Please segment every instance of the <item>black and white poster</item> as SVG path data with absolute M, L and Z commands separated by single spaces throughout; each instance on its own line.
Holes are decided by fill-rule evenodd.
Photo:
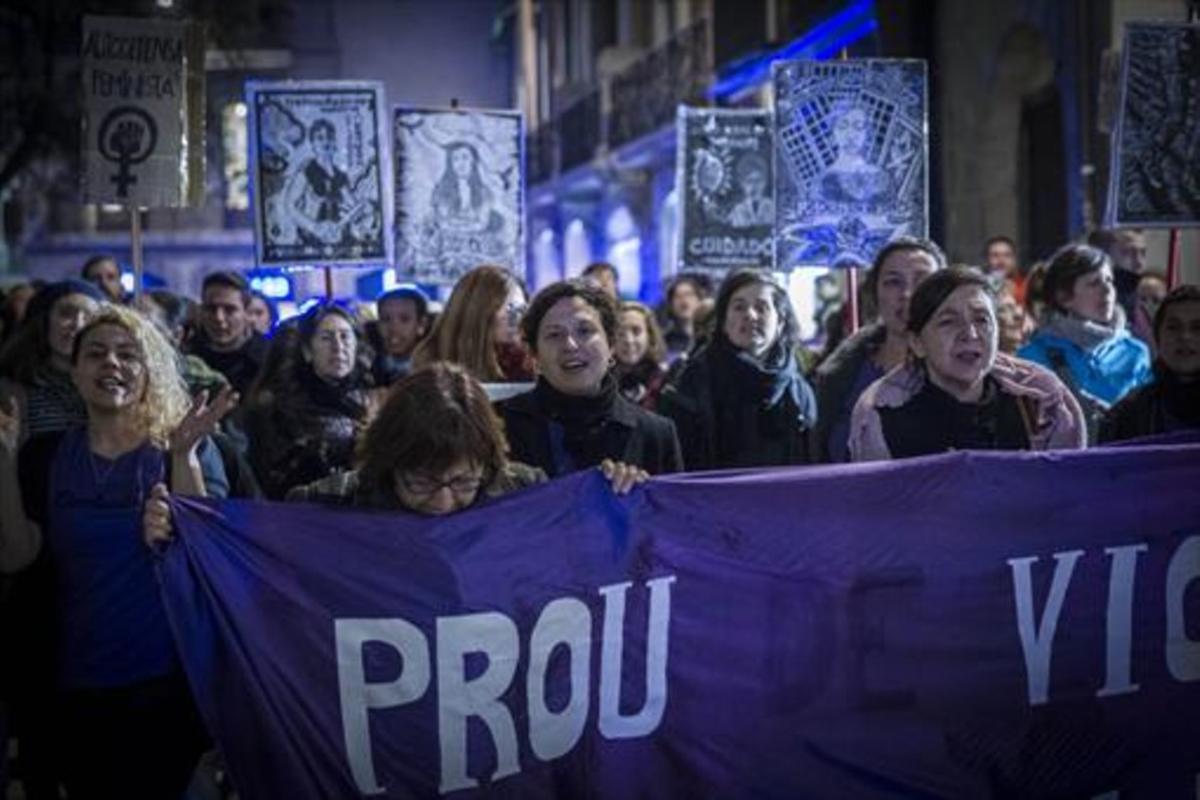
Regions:
M 199 96 L 189 96 L 197 85 L 189 80 L 194 60 L 204 52 L 195 48 L 188 26 L 184 22 L 156 19 L 85 16 L 82 33 L 82 185 L 84 201 L 144 207 L 176 207 L 186 205 L 191 195 L 203 185 L 203 141 L 190 123 L 197 115 L 189 113 L 189 105 L 203 104 L 203 82 L 199 83 Z
M 801 266 L 867 266 L 886 242 L 901 235 L 926 237 L 928 224 L 926 68 L 922 60 L 778 61 L 773 67 L 776 112 L 776 264 L 781 270 Z
M 1111 225 L 1117 226 L 1172 227 L 1200 225 L 1200 24 L 1128 23 L 1124 39 L 1121 90 L 1108 205 Z
M 399 277 L 426 283 L 453 283 L 472 268 L 489 263 L 524 275 L 524 170 L 523 121 L 519 112 L 463 109 L 425 109 L 396 107 L 392 126 L 394 134 L 396 202 L 396 269 Z
M 328 266 L 362 264 L 378 265 L 389 262 L 391 202 L 383 88 L 376 82 L 304 81 L 247 84 L 251 169 L 258 258 L 260 264 Z
M 773 133 L 770 112 L 759 110 L 694 108 L 683 106 L 678 109 L 676 187 L 681 209 L 680 268 L 723 271 L 740 267 L 772 267 L 775 214 L 772 143 Z

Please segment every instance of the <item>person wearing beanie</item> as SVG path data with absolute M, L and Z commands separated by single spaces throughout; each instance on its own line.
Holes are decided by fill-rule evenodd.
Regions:
M 78 279 L 68 279 L 46 285 L 29 301 L 23 321 L 0 351 L 0 405 L 7 409 L 11 402 L 17 403 L 22 423 L 21 442 L 33 434 L 59 432 L 86 419 L 86 411 L 70 378 L 71 350 L 75 335 L 99 309 L 106 298 L 95 285 Z
M 368 335 L 377 350 L 373 368 L 376 385 L 387 386 L 411 372 L 413 352 L 429 330 L 429 299 L 421 289 L 414 285 L 408 284 L 387 291 L 377 298 L 378 322 L 368 328 Z
M 908 359 L 866 389 L 853 410 L 848 448 L 854 461 L 884 460 L 934 454 L 954 450 L 1041 450 L 1080 448 L 1085 445 L 1083 414 L 1068 389 L 1047 369 L 999 352 L 995 295 L 989 280 L 981 273 L 969 268 L 953 267 L 925 278 L 912 297 L 908 318 L 910 353 Z

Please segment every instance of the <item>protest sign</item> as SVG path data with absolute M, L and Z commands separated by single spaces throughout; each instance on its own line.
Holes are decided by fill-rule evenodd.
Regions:
M 266 265 L 380 265 L 390 261 L 391 193 L 383 92 L 381 83 L 344 81 L 299 81 L 246 84 L 253 196 L 258 263 Z
M 1125 25 L 1120 99 L 1112 162 L 1108 208 L 1113 226 L 1176 227 L 1200 225 L 1200 24 L 1136 22 Z
M 928 228 L 927 109 L 924 61 L 868 59 L 844 61 L 795 61 L 774 63 L 777 237 L 775 262 L 780 270 L 801 266 L 867 266 L 886 242 L 901 235 L 925 237 Z
M 468 271 L 485 263 L 506 268 L 523 277 L 524 271 L 524 156 L 522 116 L 517 112 L 470 109 L 423 109 L 398 107 L 394 111 L 397 261 L 397 274 L 418 282 L 452 284 Z
M 772 268 L 775 219 L 771 114 L 766 111 L 734 109 L 705 109 L 680 106 L 678 113 L 678 137 L 676 187 L 681 206 L 681 232 L 680 259 L 682 268 L 724 271 L 740 267 Z
M 84 201 L 120 204 L 130 207 L 176 207 L 199 202 L 203 196 L 203 110 L 204 106 L 203 39 L 198 28 L 179 21 L 156 19 L 88 16 L 83 20 L 82 49 L 83 122 L 82 127 L 82 181 Z

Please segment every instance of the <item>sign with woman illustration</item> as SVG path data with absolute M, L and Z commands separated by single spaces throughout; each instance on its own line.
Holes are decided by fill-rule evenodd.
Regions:
M 376 82 L 316 82 L 252 83 L 247 86 L 257 242 L 259 263 L 296 265 L 379 264 L 388 262 L 391 240 L 386 223 L 391 219 L 384 119 L 382 86 Z
M 781 269 L 799 266 L 862 266 L 870 263 L 883 244 L 902 235 L 925 237 L 928 225 L 926 86 L 925 63 L 917 60 L 858 60 L 837 62 L 799 61 L 778 63 L 774 66 L 777 235 L 776 262 Z
M 1121 96 L 1114 142 L 1108 204 L 1110 222 L 1115 226 L 1178 227 L 1200 225 L 1200 24 L 1138 22 L 1126 25 L 1123 51 Z
M 421 282 L 452 283 L 472 268 L 485 263 L 501 266 L 519 273 L 523 271 L 523 125 L 519 112 L 454 109 L 416 109 L 400 107 L 394 110 L 397 272 L 401 275 Z
M 773 260 L 773 234 L 775 218 L 771 112 L 759 110 L 693 108 L 680 106 L 678 112 L 678 136 L 676 184 L 682 212 L 680 259 L 682 268 L 720 270 L 745 266 L 771 267 Z

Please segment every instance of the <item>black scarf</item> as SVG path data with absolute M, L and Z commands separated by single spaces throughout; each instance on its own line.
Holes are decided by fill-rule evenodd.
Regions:
M 605 449 L 607 423 L 611 419 L 618 394 L 617 382 L 611 372 L 605 375 L 598 394 L 593 396 L 578 396 L 562 393 L 549 384 L 544 378 L 539 377 L 534 389 L 534 397 L 540 409 L 552 423 L 560 425 L 564 430 L 563 445 L 578 469 L 595 465 L 607 457 Z
M 777 342 L 761 361 L 729 344 L 724 336 L 716 336 L 706 348 L 711 367 L 715 444 L 718 464 L 740 464 L 739 453 L 753 449 L 782 446 L 796 427 L 803 424 L 797 394 L 800 377 L 796 360 L 782 343 Z
M 708 349 L 714 374 L 719 379 L 714 382 L 714 396 L 724 400 L 732 400 L 735 405 L 751 405 L 763 410 L 777 406 L 799 377 L 796 360 L 781 343 L 777 342 L 760 362 L 748 353 L 731 346 L 722 335 L 713 339 Z
M 643 359 L 636 364 L 629 366 L 618 362 L 614 370 L 618 384 L 619 390 L 624 397 L 632 402 L 640 403 L 647 393 L 649 385 L 661 370 L 658 364 L 651 359 Z
M 365 387 L 361 367 L 358 365 L 344 378 L 331 382 L 317 375 L 310 364 L 302 361 L 296 367 L 296 378 L 300 388 L 307 399 L 319 408 L 331 411 L 334 415 L 345 416 L 360 422 L 367 415 L 362 391 Z M 289 398 L 280 398 L 286 402 Z
M 1176 374 L 1162 366 L 1160 362 L 1155 365 L 1155 370 L 1166 412 L 1174 420 L 1188 428 L 1200 427 L 1200 379 L 1187 382 L 1181 381 Z

